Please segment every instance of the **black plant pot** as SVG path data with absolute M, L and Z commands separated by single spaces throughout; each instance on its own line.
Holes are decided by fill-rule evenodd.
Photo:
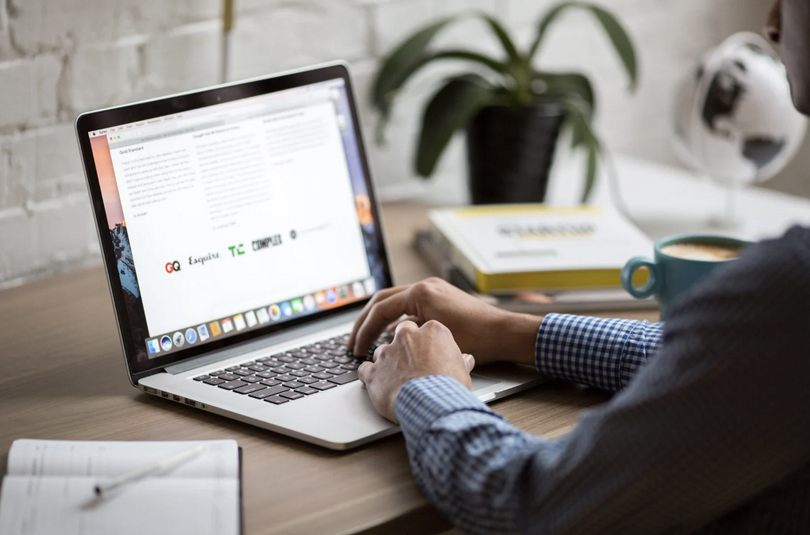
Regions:
M 549 174 L 558 137 L 565 115 L 559 106 L 549 105 L 527 108 L 489 107 L 482 110 L 473 120 L 467 129 L 468 178 L 472 204 L 515 203 L 544 202 Z

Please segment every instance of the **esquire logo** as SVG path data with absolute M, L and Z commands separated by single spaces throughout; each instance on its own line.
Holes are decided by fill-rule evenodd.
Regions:
M 206 263 L 220 258 L 220 253 L 209 253 L 201 257 L 197 257 L 189 256 L 189 265 L 192 266 L 198 264 L 202 266 Z
M 257 251 L 277 246 L 282 245 L 281 234 L 277 234 L 272 236 L 257 240 L 252 241 L 252 250 Z
M 178 272 L 181 271 L 181 265 L 179 261 L 174 261 L 172 262 L 168 262 L 165 264 L 165 268 L 166 272 L 170 274 L 176 271 Z

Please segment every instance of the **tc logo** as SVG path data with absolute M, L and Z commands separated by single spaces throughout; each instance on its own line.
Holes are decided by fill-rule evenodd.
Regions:
M 165 269 L 167 273 L 171 273 L 175 271 L 180 271 L 181 269 L 181 265 L 178 261 L 170 262 L 166 263 L 165 268 Z
M 238 246 L 232 246 L 228 247 L 232 255 L 232 257 L 234 257 L 245 254 L 245 252 L 243 248 L 243 244 L 240 243 Z

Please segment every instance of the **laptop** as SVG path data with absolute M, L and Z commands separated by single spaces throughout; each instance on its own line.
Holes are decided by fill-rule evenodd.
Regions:
M 345 342 L 357 315 L 375 292 L 392 284 L 379 211 L 366 157 L 347 65 L 335 63 L 82 114 L 75 123 L 128 376 L 132 384 L 145 393 L 231 418 L 332 449 L 348 449 L 397 432 L 399 428 L 377 414 L 355 372 L 361 360 L 346 355 Z M 475 372 L 473 390 L 481 400 L 490 401 L 532 386 L 541 380 L 533 369 L 504 366 Z

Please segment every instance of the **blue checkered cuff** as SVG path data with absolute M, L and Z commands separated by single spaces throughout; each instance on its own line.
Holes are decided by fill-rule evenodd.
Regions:
M 549 314 L 544 319 L 539 330 L 536 345 L 536 364 L 539 372 L 548 376 L 560 378 L 614 392 L 626 387 L 641 367 L 658 352 L 661 346 L 663 323 L 652 324 L 646 321 L 611 319 L 569 315 Z
M 423 434 L 438 418 L 460 411 L 478 411 L 495 415 L 484 403 L 480 401 L 464 386 L 456 380 L 447 376 L 438 375 L 413 379 L 404 385 L 397 397 L 395 409 L 403 434 L 416 445 Z

